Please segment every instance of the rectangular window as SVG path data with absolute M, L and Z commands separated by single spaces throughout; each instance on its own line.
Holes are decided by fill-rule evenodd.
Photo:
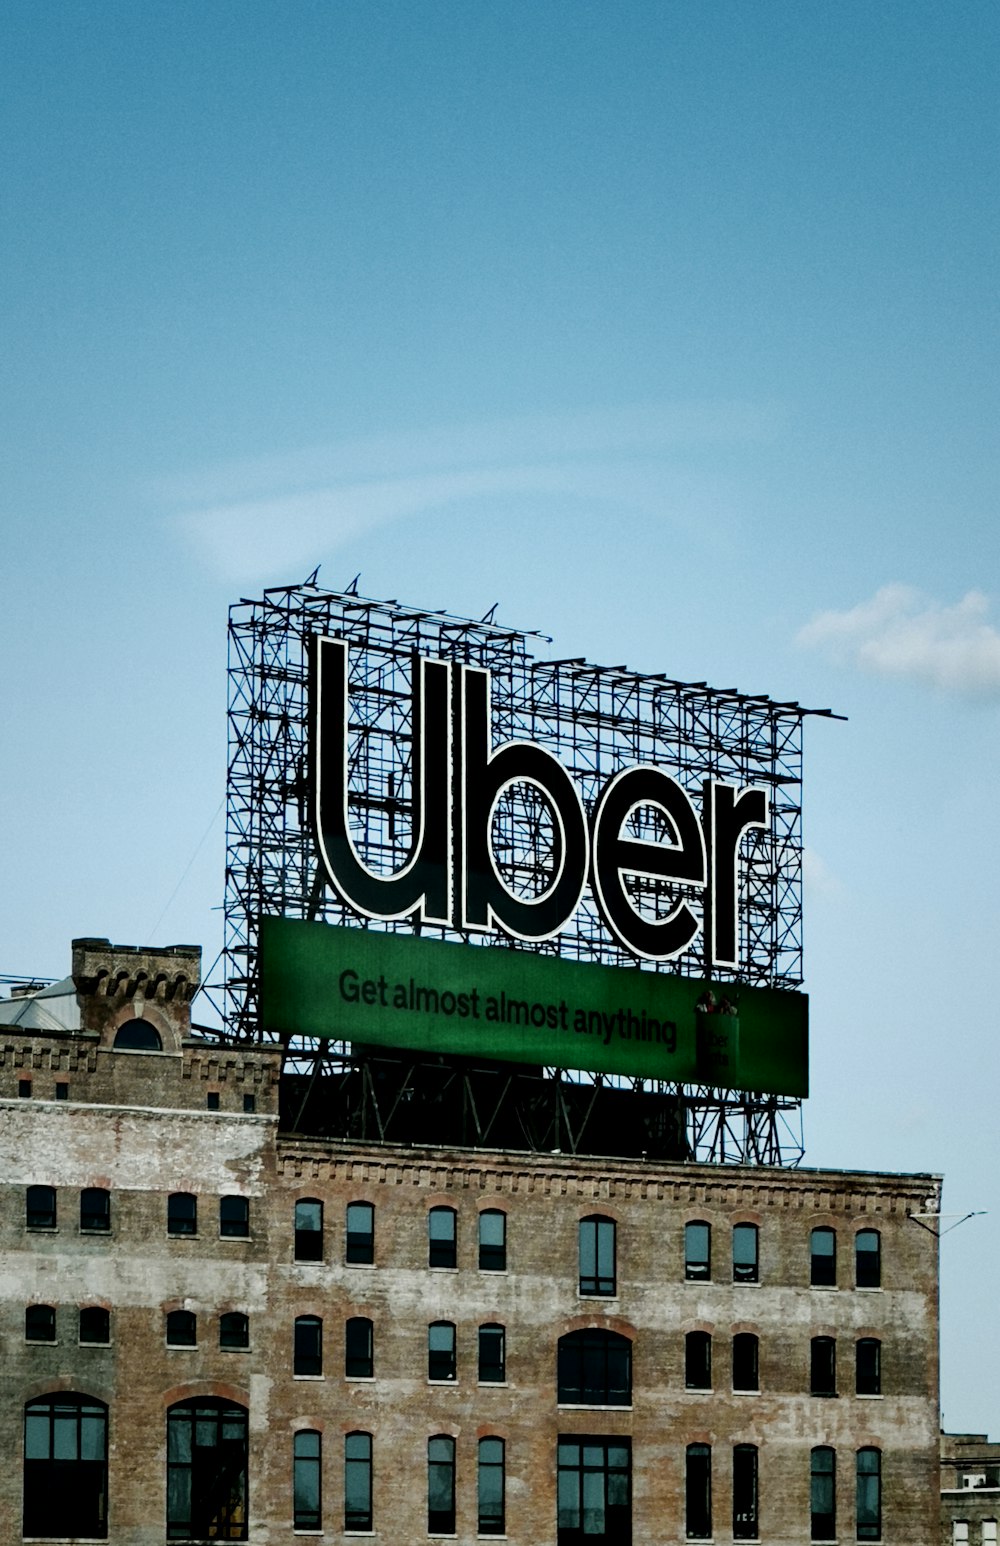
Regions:
M 755 1392 L 759 1390 L 758 1339 L 756 1335 L 751 1333 L 739 1333 L 734 1336 L 732 1346 L 732 1383 L 734 1391 L 747 1392 Z
M 579 1291 L 580 1295 L 611 1296 L 616 1295 L 616 1226 L 612 1219 L 593 1215 L 580 1221 L 579 1230 Z
M 323 1204 L 317 1199 L 307 1198 L 296 1201 L 294 1209 L 294 1257 L 296 1261 L 321 1261 L 323 1257 Z
M 759 1534 L 758 1503 L 758 1450 L 752 1445 L 736 1445 L 733 1451 L 733 1535 L 735 1540 L 756 1540 Z
M 881 1395 L 881 1372 L 880 1363 L 881 1345 L 879 1340 L 874 1338 L 861 1338 L 856 1345 L 856 1394 L 861 1395 Z
M 811 1525 L 811 1541 L 832 1541 L 836 1536 L 836 1511 L 835 1506 L 836 1484 L 836 1452 L 830 1447 L 823 1446 L 812 1449 L 811 1456 L 810 1491 Z
M 478 1456 L 478 1534 L 483 1535 L 503 1535 L 505 1531 L 505 1467 L 504 1440 L 497 1438 L 484 1438 L 479 1441 Z
M 810 1351 L 810 1393 L 815 1396 L 831 1397 L 836 1395 L 836 1342 L 834 1338 L 826 1337 L 811 1338 Z
M 810 1282 L 812 1286 L 836 1287 L 836 1233 L 831 1227 L 819 1227 L 812 1230 L 810 1238 Z
M 705 1221 L 691 1221 L 685 1227 L 685 1276 L 687 1280 L 706 1281 L 711 1278 L 711 1226 Z
M 367 1317 L 352 1317 L 347 1320 L 345 1330 L 345 1375 L 349 1378 L 372 1378 L 374 1373 L 373 1362 L 373 1322 Z
M 880 1540 L 882 1532 L 881 1509 L 881 1452 L 874 1448 L 864 1448 L 857 1451 L 856 1464 L 856 1534 L 859 1541 Z
M 686 1452 L 685 1495 L 686 1499 L 686 1534 L 689 1539 L 706 1539 L 711 1537 L 712 1531 L 711 1470 L 711 1448 L 706 1445 L 689 1445 Z
M 346 1212 L 346 1235 L 345 1258 L 348 1263 L 357 1264 L 374 1264 L 374 1206 L 365 1202 L 356 1202 L 348 1205 Z
M 479 1327 L 478 1342 L 478 1378 L 480 1383 L 503 1383 L 505 1379 L 505 1331 L 503 1326 L 498 1324 L 486 1324 Z
M 880 1236 L 877 1230 L 863 1230 L 858 1232 L 855 1238 L 855 1263 L 856 1271 L 855 1280 L 857 1288 L 879 1288 L 881 1284 Z
M 630 1546 L 632 1538 L 631 1519 L 631 1443 L 623 1438 L 559 1435 L 557 1454 L 557 1510 L 558 1546 L 595 1546 L 603 1541 L 609 1546 Z
M 321 1434 L 315 1431 L 300 1431 L 294 1435 L 293 1468 L 293 1523 L 296 1530 L 319 1530 L 321 1526 Z
M 31 1229 L 55 1229 L 57 1224 L 56 1199 L 56 1189 L 50 1186 L 32 1185 L 27 1188 L 26 1197 L 26 1228 Z
M 484 1271 L 506 1271 L 506 1216 L 501 1210 L 485 1210 L 479 1214 L 479 1270 Z
M 711 1335 L 703 1330 L 686 1333 L 685 1342 L 685 1384 L 688 1389 L 711 1390 Z
M 322 1375 L 323 1366 L 322 1357 L 322 1318 L 314 1316 L 302 1316 L 295 1319 L 294 1327 L 293 1358 L 293 1371 L 295 1375 L 315 1377 Z
M 364 1432 L 356 1432 L 345 1435 L 345 1515 L 344 1530 L 373 1530 L 372 1483 L 372 1436 Z
M 436 1207 L 429 1211 L 428 1222 L 429 1266 L 433 1268 L 455 1268 L 457 1264 L 456 1221 L 455 1210 L 449 1207 Z
M 224 1237 L 241 1238 L 249 1237 L 249 1202 L 247 1198 L 239 1195 L 228 1195 L 220 1198 L 220 1235 Z
M 967 1521 L 953 1521 L 952 1533 L 953 1539 L 953 1546 L 968 1546 L 969 1538 L 969 1526 Z
M 167 1233 L 172 1236 L 194 1236 L 197 1231 L 197 1198 L 191 1193 L 175 1193 L 168 1198 L 167 1222 Z
M 64 1100 L 68 1100 L 69 1094 L 69 1086 L 67 1081 L 56 1081 L 55 1088 L 55 1097 L 57 1101 Z
M 110 1232 L 111 1224 L 110 1206 L 111 1202 L 110 1193 L 104 1188 L 83 1188 L 80 1197 L 80 1232 L 105 1233 Z
M 741 1223 L 733 1227 L 733 1278 L 735 1282 L 758 1282 L 758 1230 L 756 1225 Z
M 982 1546 L 997 1546 L 997 1520 L 993 1519 L 988 1519 L 983 1521 L 982 1526 Z
M 438 1436 L 428 1440 L 428 1534 L 453 1534 L 455 1530 L 455 1440 L 447 1436 Z
M 428 1329 L 428 1379 L 432 1381 L 453 1381 L 457 1378 L 455 1326 L 451 1323 L 439 1322 L 430 1325 Z
M 110 1312 L 105 1308 L 97 1306 L 80 1307 L 79 1316 L 79 1341 L 84 1344 L 105 1345 L 110 1344 Z

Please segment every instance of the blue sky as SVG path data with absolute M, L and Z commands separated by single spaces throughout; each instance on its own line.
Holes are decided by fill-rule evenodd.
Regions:
M 998 1336 L 991 1289 L 1000 1267 L 996 1090 L 1000 620 L 997 519 L 998 10 L 993 4 L 641 3 L 237 3 L 152 5 L 11 1 L 1 23 L 3 542 L 0 972 L 63 975 L 73 935 L 202 943 L 210 962 L 221 938 L 226 612 L 230 601 L 321 568 L 322 580 L 478 617 L 497 601 L 501 619 L 553 635 L 557 651 L 835 708 L 849 723 L 809 723 L 806 740 L 806 984 L 812 996 L 814 1094 L 804 1113 L 809 1164 L 944 1171 L 946 1210 L 990 1209 L 943 1241 L 943 1406 L 948 1427 L 1000 1430 Z

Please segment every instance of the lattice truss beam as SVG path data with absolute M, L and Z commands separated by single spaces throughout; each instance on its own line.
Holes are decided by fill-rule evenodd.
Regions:
M 700 803 L 703 779 L 766 787 L 771 801 L 771 827 L 745 836 L 740 863 L 740 969 L 714 971 L 714 979 L 790 988 L 802 983 L 801 810 L 802 720 L 809 711 L 797 705 L 576 660 L 538 661 L 530 652 L 548 641 L 541 635 L 306 586 L 275 589 L 231 608 L 229 631 L 229 751 L 226 840 L 225 943 L 227 1036 L 242 1040 L 258 1039 L 258 920 L 275 914 L 367 926 L 333 894 L 318 869 L 308 818 L 308 640 L 313 633 L 344 639 L 350 644 L 349 811 L 356 850 L 373 871 L 390 874 L 405 864 L 411 844 L 412 722 L 410 683 L 414 655 L 447 658 L 491 670 L 493 745 L 510 738 L 529 738 L 555 753 L 577 782 L 589 813 L 609 776 L 640 761 L 661 765 Z M 507 886 L 524 896 L 544 890 L 559 854 L 546 802 L 529 786 L 513 786 L 499 799 L 494 818 L 493 847 Z M 709 1131 L 695 1118 L 697 1147 L 723 1159 L 727 1146 L 764 1158 L 780 1148 L 774 1101 L 689 1091 L 699 1110 L 715 1112 Z M 556 939 L 525 948 L 503 935 L 491 941 L 589 962 L 635 965 L 634 959 L 611 937 L 587 890 L 575 916 Z M 635 904 L 652 916 L 662 916 L 687 894 L 700 912 L 700 894 L 651 878 L 630 879 Z M 691 976 L 706 975 L 701 934 L 670 963 L 641 965 Z M 643 807 L 632 818 L 634 836 L 670 837 L 662 813 Z M 453 940 L 464 936 L 425 926 L 425 932 Z M 404 921 L 371 926 L 406 932 Z

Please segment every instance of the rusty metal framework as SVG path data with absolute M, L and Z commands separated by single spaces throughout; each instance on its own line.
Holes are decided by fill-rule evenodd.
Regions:
M 714 969 L 713 978 L 791 989 L 802 983 L 801 806 L 802 720 L 811 710 L 759 696 L 574 660 L 536 660 L 532 652 L 551 642 L 543 635 L 449 615 L 319 588 L 311 581 L 233 605 L 229 627 L 229 762 L 227 792 L 225 924 L 226 1035 L 237 1040 L 259 1039 L 257 931 L 261 916 L 278 915 L 406 932 L 410 922 L 370 923 L 354 914 L 329 888 L 318 868 L 308 817 L 308 640 L 316 633 L 349 641 L 350 654 L 349 813 L 356 850 L 373 871 L 390 874 L 405 864 L 411 841 L 411 672 L 414 655 L 447 658 L 491 670 L 493 742 L 529 738 L 554 753 L 573 775 L 589 812 L 608 777 L 639 760 L 658 764 L 696 795 L 707 777 L 767 787 L 771 798 L 771 827 L 747 836 L 741 861 L 740 970 Z M 721 1162 L 796 1163 L 802 1154 L 798 1101 L 701 1088 L 624 1081 L 645 1093 L 659 1093 L 686 1111 L 688 1154 Z M 528 896 L 544 890 L 556 857 L 549 809 L 531 785 L 508 787 L 494 813 L 492 840 L 499 867 L 510 890 Z M 605 964 L 641 966 L 611 937 L 587 891 L 576 914 L 558 938 L 526 947 L 502 935 L 486 941 Z M 288 1068 L 333 1079 L 346 1089 L 360 1061 L 351 1045 L 305 1042 L 288 1048 Z M 635 905 L 652 917 L 669 909 L 685 891 L 650 877 L 630 879 Z M 706 974 L 698 938 L 681 956 L 664 965 L 643 961 L 640 969 Z M 635 836 L 663 836 L 663 815 L 648 807 L 633 816 Z M 594 1075 L 550 1069 L 555 1113 L 566 1082 L 594 1084 Z M 359 1118 L 366 1131 L 378 1131 L 383 1120 L 379 1104 L 365 1097 Z M 466 1104 L 473 1098 L 469 1072 L 456 1067 Z M 464 936 L 424 925 L 424 932 L 455 940 Z M 351 1088 L 375 1088 L 363 1069 Z

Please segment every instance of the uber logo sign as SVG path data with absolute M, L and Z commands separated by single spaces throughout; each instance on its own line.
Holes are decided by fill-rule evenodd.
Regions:
M 394 875 L 375 875 L 357 855 L 348 822 L 348 643 L 315 635 L 311 643 L 310 729 L 311 805 L 316 844 L 329 883 L 348 905 L 368 918 L 409 918 L 462 930 L 486 931 L 498 927 L 521 941 L 541 941 L 557 935 L 574 915 L 588 882 L 600 914 L 615 939 L 636 956 L 663 962 L 681 954 L 704 926 L 709 965 L 739 968 L 739 849 L 744 832 L 769 825 L 767 790 L 705 779 L 699 813 L 686 790 L 659 766 L 641 763 L 612 775 L 599 793 L 589 822 L 575 781 L 554 754 L 533 742 L 516 740 L 492 745 L 489 671 L 448 661 L 415 657 L 412 676 L 412 847 L 406 863 Z M 505 789 L 528 784 L 543 797 L 555 829 L 555 871 L 543 893 L 526 898 L 510 892 L 498 868 L 492 842 L 492 812 Z M 701 916 L 681 897 L 662 918 L 641 912 L 625 880 L 631 875 L 701 891 Z M 651 808 L 662 815 L 673 841 L 656 841 L 634 835 L 634 813 Z

